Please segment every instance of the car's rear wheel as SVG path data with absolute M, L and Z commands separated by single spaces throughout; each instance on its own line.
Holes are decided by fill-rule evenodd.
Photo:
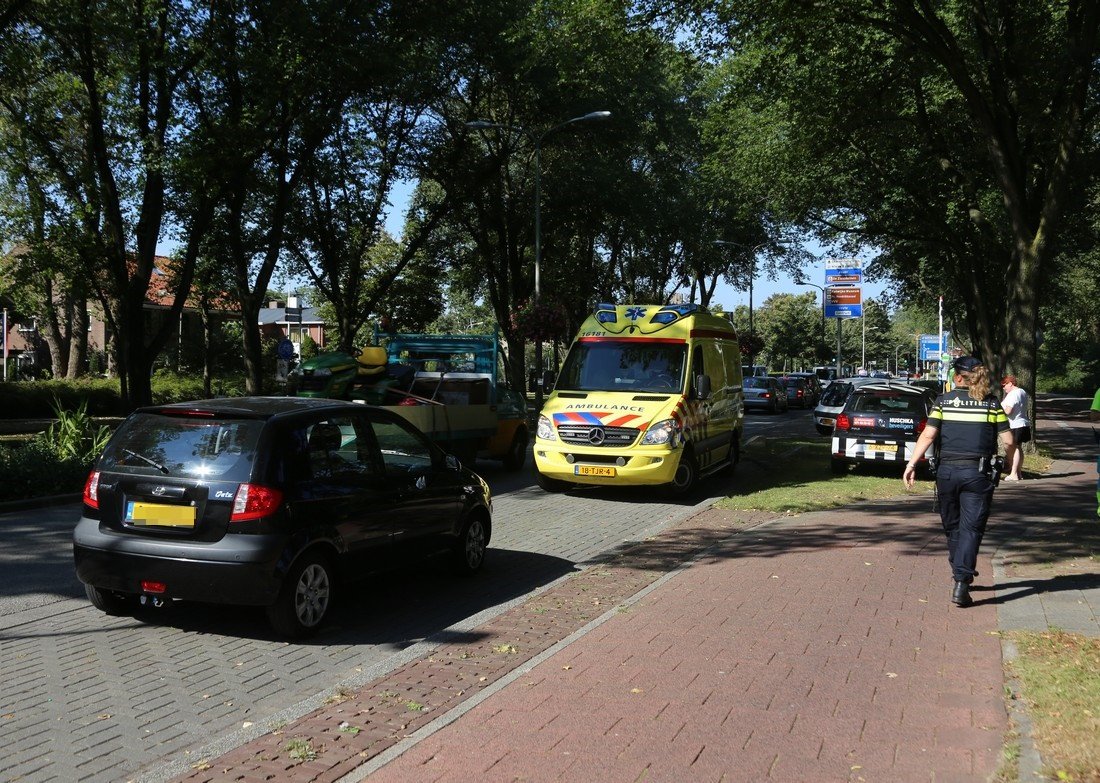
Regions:
M 334 573 L 328 559 L 315 552 L 308 552 L 294 565 L 284 580 L 274 604 L 267 608 L 267 616 L 272 627 L 281 635 L 293 638 L 301 638 L 316 632 L 327 615 L 334 595 Z
M 460 574 L 471 575 L 477 572 L 483 565 L 488 545 L 489 533 L 484 519 L 480 516 L 474 516 L 466 521 L 458 540 L 453 551 L 455 568 Z
M 528 436 L 525 429 L 521 428 L 515 432 L 512 442 L 503 460 L 503 465 L 507 470 L 512 471 L 521 469 L 525 461 L 528 442 Z
M 99 588 L 86 583 L 85 588 L 86 595 L 93 606 L 108 615 L 116 616 L 130 614 L 137 608 L 137 602 L 135 597 Z
M 538 486 L 546 492 L 555 493 L 563 492 L 571 488 L 572 485 L 568 482 L 548 477 L 537 471 L 537 480 Z
M 848 465 L 844 460 L 836 459 L 835 458 L 830 460 L 830 464 L 831 470 L 834 475 L 844 475 L 848 473 Z

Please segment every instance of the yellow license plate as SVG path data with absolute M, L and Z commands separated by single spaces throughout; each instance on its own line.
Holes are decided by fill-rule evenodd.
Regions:
M 897 445 L 875 444 L 865 444 L 865 450 L 871 452 L 895 453 L 897 450 Z
M 603 466 L 597 466 L 577 465 L 574 469 L 575 475 L 583 476 L 612 477 L 616 476 L 616 471 L 615 467 Z
M 127 505 L 126 521 L 135 526 L 195 527 L 196 518 L 196 508 L 192 506 L 180 506 L 130 501 Z

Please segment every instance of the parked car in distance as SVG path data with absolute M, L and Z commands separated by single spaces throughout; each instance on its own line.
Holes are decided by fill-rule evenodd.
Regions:
M 814 372 L 793 372 L 788 374 L 788 377 L 796 377 L 805 379 L 807 383 L 807 387 L 813 395 L 811 407 L 815 406 L 819 400 L 825 384 L 821 384 L 817 376 Z
M 786 388 L 780 384 L 778 378 L 771 376 L 755 376 L 743 378 L 744 407 L 746 411 L 754 409 L 763 410 L 773 413 L 785 412 L 789 409 Z
M 944 388 L 943 382 L 935 378 L 923 378 L 921 379 L 912 379 L 905 382 L 909 385 L 924 389 L 931 395 L 933 399 L 943 392 Z
M 889 462 L 901 468 L 912 458 L 917 439 L 926 426 L 932 402 L 924 390 L 895 382 L 876 382 L 862 385 L 852 391 L 837 418 L 833 429 L 830 462 L 833 473 L 842 474 L 847 472 L 849 465 L 857 464 Z M 935 455 L 933 446 L 920 461 L 921 466 L 927 465 L 927 458 Z
M 818 403 L 813 412 L 815 428 L 819 434 L 829 436 L 832 432 L 836 417 L 842 410 L 845 402 L 856 387 L 870 383 L 873 379 L 865 377 L 856 377 L 832 381 L 823 390 Z
M 86 482 L 82 517 L 74 530 L 74 566 L 92 604 L 108 614 L 127 614 L 179 600 L 264 607 L 273 629 L 288 637 L 306 636 L 321 627 L 337 592 L 365 573 L 429 553 L 448 552 L 459 572 L 473 573 L 481 567 L 492 532 L 490 492 L 485 482 L 400 417 L 374 407 L 331 400 L 290 397 L 255 397 L 198 401 L 138 409 L 119 426 Z
M 839 375 L 835 367 L 829 366 L 816 366 L 814 369 L 814 374 L 817 378 L 820 386 L 823 389 L 831 382 L 839 379 Z
M 804 409 L 813 407 L 817 397 L 811 390 L 810 383 L 805 378 L 788 375 L 780 378 L 786 392 L 788 405 Z M 816 377 L 812 385 L 816 386 Z

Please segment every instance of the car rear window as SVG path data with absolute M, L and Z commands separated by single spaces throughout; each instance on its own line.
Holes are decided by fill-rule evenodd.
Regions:
M 854 388 L 851 384 L 833 382 L 824 391 L 821 398 L 821 404 L 827 406 L 836 406 L 843 405 Z
M 248 481 L 263 426 L 263 421 L 250 419 L 178 417 L 151 413 L 136 413 L 121 424 L 104 453 L 98 469 L 156 476 L 174 476 L 217 479 L 231 481 Z
M 744 377 L 744 381 L 743 385 L 747 388 L 768 388 L 768 380 L 765 378 L 754 376 Z
M 847 405 L 851 412 L 867 413 L 907 414 L 922 415 L 926 412 L 924 402 L 920 397 L 910 395 L 857 393 Z

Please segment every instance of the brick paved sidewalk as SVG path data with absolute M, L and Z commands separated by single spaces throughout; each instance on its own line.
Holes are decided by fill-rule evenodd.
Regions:
M 500 780 L 893 780 L 985 780 L 997 769 L 1006 725 L 996 610 L 989 603 L 961 611 L 948 603 L 951 580 L 939 529 L 931 523 L 925 499 L 786 518 L 724 541 L 633 605 L 484 701 L 457 722 L 434 733 L 370 776 L 371 781 Z M 990 590 L 990 563 L 983 558 L 977 588 Z
M 761 521 L 714 509 L 561 583 L 479 628 L 475 638 L 459 640 L 393 673 L 371 687 L 286 728 L 198 766 L 188 780 L 355 780 L 372 771 L 371 780 L 465 780 L 484 775 L 495 780 L 634 780 L 644 773 L 649 780 L 761 779 L 868 780 L 925 778 L 970 780 L 984 777 L 996 767 L 1006 725 L 995 608 L 979 605 L 964 611 L 949 607 L 950 578 L 938 525 L 932 524 L 926 497 L 773 520 L 746 531 L 737 525 Z M 398 741 L 412 748 L 383 768 Z M 553 646 L 587 624 L 591 627 L 572 644 Z M 988 586 L 991 573 L 986 559 L 979 586 Z M 428 737 L 417 744 L 406 738 L 420 730 Z M 523 663 L 541 654 L 547 658 L 533 667 Z M 653 586 L 630 606 L 621 603 Z M 703 551 L 688 567 L 671 570 Z

